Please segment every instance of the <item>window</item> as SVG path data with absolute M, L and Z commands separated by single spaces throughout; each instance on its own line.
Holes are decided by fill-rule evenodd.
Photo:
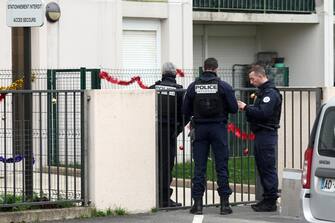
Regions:
M 319 137 L 319 142 L 318 151 L 320 155 L 327 156 L 335 157 L 335 108 L 331 107 L 326 110 L 322 123 L 321 129 Z
M 157 68 L 158 66 L 157 56 L 156 31 L 135 31 L 123 30 L 123 51 L 122 56 L 123 68 Z
M 122 67 L 126 69 L 160 69 L 161 60 L 160 53 L 161 55 L 160 34 L 160 20 L 150 19 L 138 19 L 124 18 L 123 21 L 122 51 Z

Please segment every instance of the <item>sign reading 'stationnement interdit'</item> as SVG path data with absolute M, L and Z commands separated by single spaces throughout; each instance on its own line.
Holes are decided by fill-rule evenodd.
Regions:
M 7 4 L 6 15 L 7 26 L 12 27 L 38 27 L 43 25 L 44 21 L 44 6 L 42 0 L 7 0 Z

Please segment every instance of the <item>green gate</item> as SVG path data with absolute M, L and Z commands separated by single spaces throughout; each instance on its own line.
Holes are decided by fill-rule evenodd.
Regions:
M 47 69 L 47 90 L 74 90 L 97 89 L 101 89 L 101 80 L 99 77 L 100 69 L 87 69 L 83 67 L 79 69 Z M 59 166 L 61 164 L 60 159 L 60 125 L 62 125 L 62 104 L 59 104 L 58 101 L 59 93 L 52 93 L 48 94 L 47 101 L 47 115 L 48 119 L 47 124 L 48 144 L 47 142 L 48 154 L 48 164 L 53 165 Z M 81 132 L 84 133 L 84 125 L 81 123 L 84 123 L 83 107 L 83 103 L 81 103 L 80 107 L 75 109 L 80 112 L 80 124 L 76 123 L 76 120 L 73 119 L 74 125 L 79 124 L 81 129 Z M 80 96 L 82 100 L 84 98 L 83 92 Z M 81 137 L 83 146 L 84 141 L 84 137 Z M 77 97 L 73 97 L 74 102 Z

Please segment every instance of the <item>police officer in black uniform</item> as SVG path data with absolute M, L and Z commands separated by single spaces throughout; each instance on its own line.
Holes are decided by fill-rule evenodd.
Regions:
M 254 152 L 256 163 L 264 191 L 263 196 L 263 200 L 256 204 L 252 205 L 252 209 L 257 212 L 271 212 L 277 210 L 276 202 L 278 197 L 277 193 L 278 189 L 278 179 L 276 167 L 276 152 L 278 140 L 277 130 L 279 126 L 281 111 L 282 98 L 280 93 L 272 81 L 269 81 L 263 67 L 259 65 L 254 65 L 249 72 L 249 80 L 252 85 L 258 88 L 258 92 L 256 94 L 256 98 L 253 105 L 246 105 L 243 101 L 238 101 L 239 109 L 240 109 L 246 112 L 246 116 L 251 128 L 255 135 L 254 148 Z
M 173 192 L 172 188 L 170 186 L 172 179 L 171 172 L 174 166 L 174 162 L 176 154 L 176 143 L 177 137 L 183 128 L 182 113 L 181 109 L 182 109 L 183 91 L 176 91 L 177 89 L 181 89 L 184 87 L 176 83 L 176 68 L 171 62 L 163 63 L 162 70 L 162 79 L 156 82 L 154 85 L 150 86 L 151 89 L 162 90 L 158 92 L 158 144 L 159 170 L 159 203 L 160 207 L 172 207 L 181 206 L 181 204 L 169 199 Z
M 238 109 L 237 101 L 232 88 L 228 83 L 220 80 L 216 73 L 219 64 L 215 58 L 207 58 L 204 63 L 204 71 L 188 88 L 184 99 L 183 110 L 186 117 L 193 116 L 192 121 L 192 127 L 195 131 L 193 143 L 193 157 L 195 165 L 194 170 L 194 175 L 192 189 L 192 196 L 194 203 L 190 211 L 193 214 L 202 214 L 202 199 L 206 183 L 206 169 L 210 146 L 211 145 L 215 160 L 215 166 L 217 175 L 218 191 L 221 203 L 220 213 L 224 215 L 232 213 L 229 203 L 229 197 L 232 192 L 229 186 L 228 177 L 228 161 L 229 157 L 227 131 L 227 125 L 228 113 L 236 113 Z

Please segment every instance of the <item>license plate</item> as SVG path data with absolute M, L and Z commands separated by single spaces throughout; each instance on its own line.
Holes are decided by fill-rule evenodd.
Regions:
M 322 178 L 321 183 L 321 189 L 322 191 L 331 192 L 335 192 L 335 179 L 327 178 Z

